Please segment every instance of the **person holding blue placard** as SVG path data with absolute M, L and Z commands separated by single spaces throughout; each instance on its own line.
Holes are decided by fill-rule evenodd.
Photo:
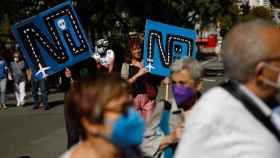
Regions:
M 32 109 L 34 110 L 39 108 L 40 102 L 39 97 L 39 93 L 43 94 L 42 95 L 42 100 L 44 108 L 44 110 L 49 110 L 50 108 L 50 106 L 48 104 L 48 89 L 47 78 L 45 78 L 38 80 L 34 79 L 34 77 L 31 77 L 32 93 L 33 103 L 33 107 Z
M 8 68 L 6 62 L 3 57 L 4 56 L 0 55 L 0 96 L 1 94 L 0 101 L 0 108 L 8 109 L 6 108 L 8 108 L 5 104 L 6 90 L 7 78 Z
M 40 100 L 42 100 L 43 106 L 44 106 L 44 110 L 49 110 L 51 108 L 48 104 L 48 86 L 47 77 L 45 77 L 41 79 L 35 79 L 35 78 L 32 74 L 32 73 L 31 69 L 28 69 L 27 72 L 27 77 L 28 81 L 31 81 L 31 87 L 32 93 L 33 105 L 32 109 L 35 110 L 39 108 L 40 104 Z M 40 95 L 41 97 L 42 99 L 40 99 Z
M 68 100 L 70 99 L 68 94 L 73 85 L 78 82 L 86 82 L 85 80 L 90 77 L 93 76 L 100 76 L 96 73 L 98 72 L 96 68 L 96 61 L 92 58 L 88 58 L 88 59 L 81 62 L 71 67 L 67 68 L 65 68 L 64 74 L 62 77 L 62 88 L 65 93 L 65 97 L 64 98 L 65 102 L 64 107 L 64 114 L 66 127 L 67 137 L 67 146 L 68 150 L 70 148 L 77 143 L 78 143 L 81 137 L 81 126 L 79 122 L 78 116 L 75 111 L 76 107 L 71 104 L 67 104 Z
M 148 70 L 143 66 L 142 59 L 142 50 L 141 43 L 140 39 L 137 37 L 136 38 L 132 38 L 129 42 L 131 57 L 130 61 L 128 62 L 123 63 L 121 71 L 121 74 L 122 78 L 126 79 L 132 86 L 132 92 L 134 101 L 134 105 L 139 113 L 140 113 L 146 122 L 149 120 L 155 106 L 155 102 L 154 100 L 157 95 L 157 88 L 150 82 L 150 78 L 148 75 Z

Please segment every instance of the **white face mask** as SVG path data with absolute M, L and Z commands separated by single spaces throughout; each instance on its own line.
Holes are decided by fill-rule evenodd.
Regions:
M 264 79 L 263 82 L 268 85 L 277 89 L 277 95 L 280 91 L 280 67 L 278 67 L 274 65 L 266 63 L 264 63 L 265 65 L 266 66 L 272 70 L 276 72 L 278 72 L 278 77 L 276 83 L 275 81 L 267 80 L 269 79 Z M 275 108 L 272 109 L 268 108 L 271 110 L 269 115 L 270 119 L 271 122 L 276 129 L 279 134 L 280 134 L 280 105 L 279 105 Z
M 276 84 L 275 81 L 267 80 L 269 79 L 264 79 L 263 82 L 268 85 L 278 89 L 280 90 L 280 68 L 271 64 L 266 63 L 262 63 L 266 65 L 264 66 L 266 66 L 272 70 L 278 72 L 278 76 Z
M 16 61 L 16 62 L 20 60 L 16 57 L 14 57 L 14 61 Z
M 99 47 L 101 48 L 97 48 L 97 52 L 100 54 L 103 54 L 105 50 L 105 48 L 103 47 Z

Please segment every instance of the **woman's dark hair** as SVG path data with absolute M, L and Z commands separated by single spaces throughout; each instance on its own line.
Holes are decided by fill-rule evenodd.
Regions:
M 142 43 L 140 39 L 141 38 L 135 37 L 134 38 L 130 38 L 129 41 L 129 49 L 130 51 L 135 48 L 140 47 L 141 47 Z
M 69 95 L 68 106 L 74 108 L 74 113 L 78 115 L 79 121 L 83 117 L 93 123 L 98 124 L 102 124 L 103 120 L 104 106 L 110 101 L 115 98 L 117 98 L 123 95 L 130 95 L 130 89 L 128 83 L 115 74 L 108 75 L 103 73 L 102 75 L 88 78 L 81 83 L 75 83 L 69 91 Z M 82 127 L 82 133 L 85 137 L 85 131 Z
M 139 37 L 140 36 L 134 36 L 128 39 L 128 55 L 125 59 L 125 60 L 127 63 L 131 63 L 131 57 L 132 59 L 131 52 L 132 50 L 138 47 L 139 49 L 140 47 L 143 51 L 143 43 Z

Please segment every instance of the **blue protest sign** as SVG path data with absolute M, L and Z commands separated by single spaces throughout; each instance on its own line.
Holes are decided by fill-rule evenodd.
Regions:
M 92 51 L 88 41 L 79 21 L 76 13 L 70 1 L 63 3 L 58 5 L 41 13 L 36 16 L 27 19 L 15 24 L 12 28 L 12 30 L 15 36 L 16 40 L 20 47 L 24 57 L 32 71 L 32 74 L 35 79 L 41 79 L 53 74 L 64 69 L 64 68 L 72 65 L 85 59 L 89 57 Z
M 150 73 L 157 75 L 164 76 L 169 76 L 170 74 L 169 66 L 178 59 L 189 56 L 196 58 L 196 46 L 195 44 L 196 32 L 193 30 L 182 28 L 165 24 L 149 20 L 147 20 L 145 28 L 144 47 L 144 66 L 148 69 Z

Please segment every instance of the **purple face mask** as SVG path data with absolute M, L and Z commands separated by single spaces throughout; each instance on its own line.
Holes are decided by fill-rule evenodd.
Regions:
M 178 106 L 182 104 L 191 100 L 194 96 L 195 95 L 192 89 L 188 87 L 181 85 L 174 85 L 173 83 L 172 88 L 173 94 L 175 98 L 176 103 Z

